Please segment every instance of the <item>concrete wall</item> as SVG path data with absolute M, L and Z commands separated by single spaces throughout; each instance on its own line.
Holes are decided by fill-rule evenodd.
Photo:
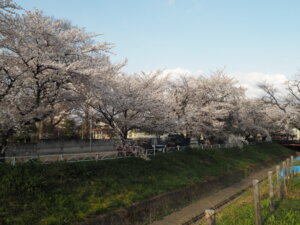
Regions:
M 69 141 L 43 141 L 36 143 L 21 143 L 9 144 L 7 152 L 7 156 L 15 156 L 38 155 L 59 154 L 78 153 L 92 152 L 111 151 L 115 151 L 114 146 L 117 140 L 93 140 L 90 148 L 90 141 L 74 140 Z

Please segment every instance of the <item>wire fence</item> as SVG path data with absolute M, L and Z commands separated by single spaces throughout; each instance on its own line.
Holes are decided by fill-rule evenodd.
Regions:
M 287 197 L 291 189 L 291 185 L 294 178 L 297 177 L 297 172 L 294 168 L 295 159 L 292 155 L 291 157 L 283 161 L 281 165 L 277 165 L 273 170 L 268 171 L 266 179 L 260 180 L 252 180 L 252 185 L 249 186 L 248 190 L 239 195 L 237 199 L 242 200 L 235 205 L 226 204 L 225 208 L 222 204 L 206 210 L 201 216 L 200 222 L 196 224 L 205 225 L 233 224 L 233 221 L 227 221 L 229 215 L 233 218 L 241 217 L 239 220 L 239 224 L 248 224 L 263 225 L 268 218 L 275 213 L 281 201 L 286 197 Z
M 46 154 L 26 155 L 16 156 L 0 157 L 0 163 L 9 163 L 16 166 L 16 163 L 23 163 L 35 161 L 44 164 L 60 161 L 69 163 L 80 162 L 92 161 L 107 160 L 123 158 L 134 157 L 140 157 L 144 159 L 149 160 L 149 156 L 154 156 L 158 154 L 168 153 L 176 151 L 180 151 L 188 147 L 197 147 L 203 150 L 216 149 L 223 149 L 227 148 L 240 147 L 240 145 L 234 144 L 217 144 L 213 145 L 201 144 L 194 145 L 187 146 L 179 146 L 179 145 L 171 147 L 166 146 L 162 147 L 158 147 L 154 145 L 152 149 L 145 149 L 139 146 L 126 146 L 119 149 L 116 148 L 114 151 L 101 151 L 77 153 Z

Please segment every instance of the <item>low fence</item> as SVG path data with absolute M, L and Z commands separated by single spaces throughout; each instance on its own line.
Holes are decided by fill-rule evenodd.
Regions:
M 294 168 L 294 158 L 292 155 L 291 157 L 282 162 L 282 167 L 279 165 L 277 165 L 274 171 L 268 171 L 268 175 L 266 180 L 260 181 L 256 179 L 252 181 L 253 197 L 253 206 L 254 210 L 253 216 L 256 225 L 263 225 L 263 221 L 267 218 L 263 218 L 262 214 L 262 210 L 268 210 L 269 212 L 267 216 L 271 215 L 277 207 L 275 200 L 279 200 L 287 196 L 290 190 L 292 181 L 295 176 L 297 176 L 297 172 Z M 210 225 L 217 225 L 218 223 L 217 216 L 219 212 L 221 212 L 222 208 L 214 208 L 205 210 L 204 217 L 201 224 Z M 268 209 L 262 208 L 261 201 L 268 199 L 269 204 L 267 205 Z M 267 188 L 262 190 L 260 187 L 262 182 L 267 180 Z
M 106 140 L 72 140 L 65 141 L 61 140 L 53 140 L 41 141 L 37 143 L 10 143 L 6 152 L 6 156 L 12 157 L 23 156 L 51 155 L 78 153 L 104 152 L 116 151 L 117 142 L 118 144 L 120 140 L 108 139 Z M 224 148 L 235 147 L 235 144 L 216 144 L 214 145 L 200 144 L 196 141 L 191 141 L 190 146 L 194 147 L 198 146 L 203 149 L 214 148 Z
M 62 161 L 70 163 L 76 162 L 93 161 L 114 159 L 130 157 L 140 157 L 147 160 L 149 159 L 148 156 L 153 155 L 164 153 L 168 153 L 176 151 L 180 151 L 188 146 L 179 146 L 158 148 L 157 149 L 154 145 L 153 149 L 144 149 L 140 147 L 136 146 L 131 146 L 127 149 L 125 148 L 121 150 L 116 150 L 113 144 L 112 150 L 98 151 L 94 151 L 75 153 L 66 153 L 62 152 L 58 154 L 43 154 L 45 151 L 40 152 L 41 154 L 35 154 L 19 155 L 21 154 L 12 155 L 0 158 L 0 163 L 9 163 L 13 165 L 17 163 L 25 163 L 31 161 L 37 161 L 43 164 L 45 164 L 57 161 Z M 203 144 L 190 146 L 193 147 L 197 146 L 201 149 L 206 150 L 220 148 L 231 148 L 238 146 L 234 144 L 229 144 L 219 145 L 221 144 L 213 145 L 204 145 Z
M 3 162 L 9 163 L 13 165 L 17 163 L 25 163 L 31 161 L 37 161 L 43 164 L 45 164 L 58 161 L 62 161 L 70 163 L 77 162 L 92 161 L 105 160 L 122 158 L 133 157 L 140 157 L 148 160 L 148 156 L 162 153 L 166 153 L 183 150 L 187 146 L 177 146 L 175 147 L 156 148 L 150 149 L 143 149 L 139 147 L 137 148 L 131 148 L 129 152 L 127 148 L 127 150 L 121 151 L 113 150 L 115 151 L 94 152 L 78 153 L 70 153 L 72 154 L 65 153 L 61 154 L 39 155 L 11 156 L 3 158 L 0 157 L 0 163 Z

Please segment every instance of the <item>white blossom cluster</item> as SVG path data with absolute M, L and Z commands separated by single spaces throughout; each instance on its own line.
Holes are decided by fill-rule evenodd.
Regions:
M 97 35 L 88 33 L 83 29 L 73 26 L 70 22 L 46 16 L 39 10 L 29 11 L 22 9 L 9 0 L 0 0 L 0 137 L 1 153 L 5 151 L 7 140 L 23 127 L 37 123 L 54 116 L 64 115 L 75 111 L 82 114 L 92 114 L 94 118 L 105 123 L 119 135 L 121 139 L 126 139 L 129 131 L 136 129 L 157 134 L 168 133 L 181 133 L 190 137 L 204 137 L 212 143 L 220 143 L 237 141 L 242 142 L 251 138 L 261 137 L 268 138 L 271 132 L 275 133 L 283 129 L 288 130 L 291 120 L 297 121 L 299 114 L 292 113 L 298 105 L 299 82 L 293 81 L 288 86 L 291 94 L 289 104 L 285 105 L 275 98 L 272 88 L 264 87 L 269 96 L 267 100 L 273 104 L 268 107 L 263 101 L 246 99 L 243 88 L 238 87 L 235 80 L 225 75 L 223 71 L 218 70 L 213 72 L 208 76 L 194 76 L 184 73 L 176 79 L 164 75 L 163 71 L 145 72 L 133 74 L 124 74 L 121 70 L 126 63 L 112 64 L 109 58 L 111 43 L 94 41 Z M 291 113 L 285 113 L 292 108 Z

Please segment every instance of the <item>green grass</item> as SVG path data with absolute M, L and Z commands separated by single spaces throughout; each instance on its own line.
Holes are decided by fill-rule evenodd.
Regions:
M 127 207 L 136 202 L 146 201 L 149 197 L 196 183 L 204 182 L 212 177 L 224 175 L 228 172 L 241 168 L 245 168 L 250 165 L 277 156 L 286 156 L 292 152 L 278 145 L 270 143 L 261 143 L 247 146 L 243 149 L 216 149 L 208 150 L 192 149 L 166 154 L 158 154 L 149 161 L 145 161 L 139 158 L 131 158 L 93 162 L 71 163 L 60 162 L 44 165 L 35 162 L 13 166 L 6 164 L 0 165 L 0 225 L 12 224 L 16 225 L 31 224 L 38 224 L 45 225 L 56 224 L 60 225 L 73 223 L 81 221 L 90 216 L 106 213 L 121 207 Z
M 261 184 L 261 197 L 262 217 L 264 225 L 300 225 L 300 216 L 299 212 L 300 206 L 300 178 L 296 177 L 293 181 L 291 189 L 288 195 L 281 200 L 276 199 L 276 210 L 270 214 L 269 210 L 268 189 L 267 183 L 265 182 Z M 229 206 L 217 213 L 217 225 L 230 225 L 234 224 L 245 225 L 251 225 L 255 224 L 255 221 L 253 205 L 253 193 L 251 189 L 244 194 L 244 196 Z

